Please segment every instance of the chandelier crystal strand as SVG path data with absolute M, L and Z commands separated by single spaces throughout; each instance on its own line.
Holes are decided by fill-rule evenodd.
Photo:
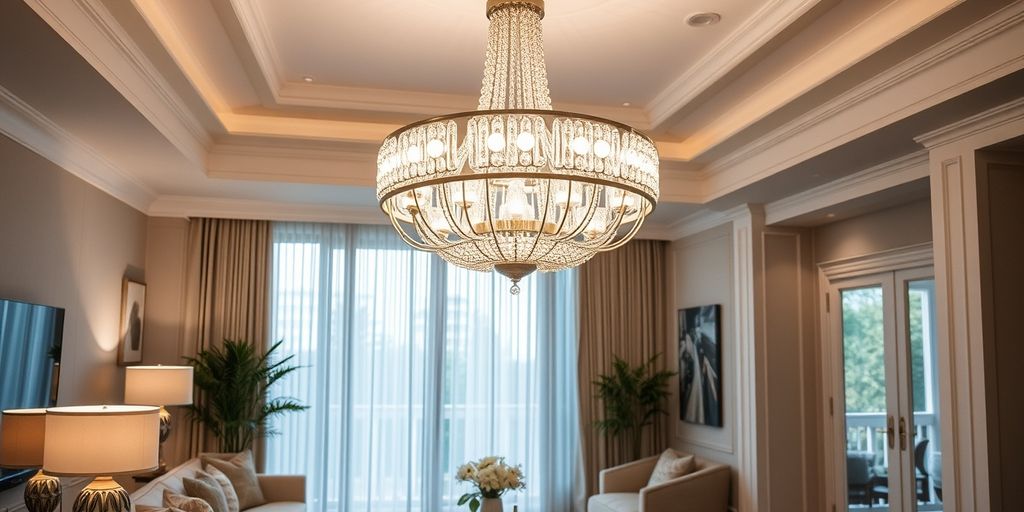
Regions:
M 478 271 L 497 271 L 513 280 L 512 293 L 519 293 L 518 280 L 535 270 L 553 271 L 580 265 L 598 252 L 616 248 L 632 238 L 656 205 L 658 193 L 658 154 L 652 141 L 627 125 L 591 116 L 552 110 L 543 53 L 542 26 L 543 0 L 488 0 L 487 11 L 490 25 L 478 111 L 453 114 L 415 123 L 395 132 L 384 141 L 378 155 L 377 193 L 382 208 L 404 240 L 416 248 L 435 252 L 455 265 Z

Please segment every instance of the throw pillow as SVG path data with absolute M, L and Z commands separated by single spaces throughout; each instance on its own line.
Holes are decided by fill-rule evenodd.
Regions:
M 184 512 L 179 509 L 172 507 L 168 507 L 164 506 L 162 507 L 143 505 L 137 505 L 135 508 L 136 512 Z
M 215 467 L 225 474 L 230 481 L 238 497 L 240 509 L 244 510 L 250 508 L 262 505 L 266 503 L 256 475 L 251 451 L 246 450 L 227 460 L 215 458 L 207 455 L 201 457 L 205 467 Z
M 174 493 L 169 489 L 164 489 L 163 496 L 163 504 L 167 507 L 174 509 L 179 509 L 185 512 L 213 512 L 210 504 L 200 498 L 196 498 Z
M 656 485 L 688 474 L 694 470 L 695 466 L 694 456 L 690 455 L 685 456 L 676 452 L 670 448 L 665 450 L 661 455 L 654 469 L 647 485 L 650 486 Z
M 207 469 L 210 475 L 220 486 L 225 496 L 229 512 L 240 512 L 240 508 L 238 496 L 230 480 L 222 471 L 213 466 L 209 466 Z
M 212 477 L 207 474 L 197 474 L 195 478 L 183 477 L 183 484 L 185 492 L 188 496 L 202 499 L 210 505 L 214 512 L 228 512 L 228 506 L 223 491 L 220 486 Z

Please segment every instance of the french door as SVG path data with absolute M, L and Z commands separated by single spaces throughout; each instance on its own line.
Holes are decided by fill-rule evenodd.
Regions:
M 919 267 L 831 280 L 825 297 L 833 380 L 831 413 L 836 501 L 839 510 L 922 511 L 942 510 L 941 445 L 937 368 L 934 277 L 932 267 Z

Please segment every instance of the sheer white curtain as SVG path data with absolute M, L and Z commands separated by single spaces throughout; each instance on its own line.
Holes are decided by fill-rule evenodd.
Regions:
M 285 340 L 280 351 L 304 367 L 273 392 L 295 397 L 312 406 L 308 412 L 281 417 L 272 427 L 280 433 L 267 442 L 267 467 L 270 472 L 307 474 L 310 510 L 353 511 L 424 511 L 455 510 L 455 501 L 469 486 L 455 482 L 453 472 L 460 463 L 488 455 L 503 455 L 512 463 L 522 464 L 527 477 L 527 490 L 507 497 L 506 505 L 520 504 L 523 510 L 571 510 L 580 488 L 576 368 L 577 287 L 575 271 L 538 275 L 524 280 L 522 295 L 511 296 L 506 278 L 451 267 L 434 255 L 410 249 L 386 226 L 280 223 L 273 225 L 272 327 L 273 338 Z

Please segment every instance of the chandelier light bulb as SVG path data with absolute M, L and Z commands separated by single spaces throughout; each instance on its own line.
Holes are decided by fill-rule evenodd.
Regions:
M 463 183 L 456 183 L 451 186 L 450 193 L 451 201 L 456 205 L 462 208 L 468 208 L 474 205 L 479 199 L 475 184 L 461 182 Z
M 421 161 L 422 157 L 422 151 L 419 146 L 410 146 L 407 151 L 406 154 L 408 161 L 412 163 L 417 163 Z
M 568 206 L 576 207 L 582 204 L 582 195 L 577 187 L 576 189 L 572 190 L 571 194 L 567 189 L 560 189 L 555 194 L 555 201 L 556 205 L 562 208 L 566 208 Z
M 506 146 L 506 141 L 504 135 L 501 133 L 495 132 L 490 135 L 487 140 L 487 145 L 488 149 L 492 152 L 500 152 L 505 150 Z
M 431 139 L 427 144 L 427 154 L 432 158 L 437 158 L 443 155 L 445 150 L 444 144 L 441 140 L 437 139 Z
M 596 141 L 593 146 L 594 153 L 597 157 L 602 159 L 606 158 L 610 155 L 611 147 L 609 143 L 602 139 Z
M 583 155 L 587 154 L 590 150 L 590 143 L 585 137 L 581 136 L 577 136 L 572 142 L 572 149 L 575 154 L 579 155 Z
M 536 140 L 533 134 L 529 132 L 521 132 L 518 136 L 516 140 L 516 144 L 519 149 L 524 152 L 531 151 L 535 146 Z

